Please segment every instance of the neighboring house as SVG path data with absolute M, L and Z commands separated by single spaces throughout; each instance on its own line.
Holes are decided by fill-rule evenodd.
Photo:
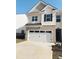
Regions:
M 26 29 L 24 25 L 23 27 L 21 27 L 17 29 L 16 28 L 16 33 L 21 33 L 23 29 L 25 34 Z
M 61 10 L 57 10 L 56 15 L 56 42 L 62 42 L 62 11 Z
M 16 14 L 16 38 L 23 39 L 25 39 L 25 35 L 26 29 L 25 25 L 27 22 L 27 18 L 25 14 Z
M 25 35 L 26 29 L 24 25 L 23 27 L 21 27 L 17 29 L 16 30 L 16 39 L 25 39 Z
M 52 43 L 56 43 L 56 8 L 55 7 L 48 4 L 42 1 L 39 1 L 26 15 L 28 18 L 28 23 L 24 26 L 26 26 L 26 39 L 29 40 L 34 41 L 45 42 Z

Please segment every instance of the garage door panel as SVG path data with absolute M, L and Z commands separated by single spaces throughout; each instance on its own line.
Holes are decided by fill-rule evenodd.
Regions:
M 29 40 L 33 41 L 46 42 L 51 42 L 52 35 L 51 37 L 52 34 L 50 32 L 46 32 L 43 31 L 39 32 L 29 32 Z
M 39 37 L 38 33 L 29 33 L 29 40 L 36 41 L 34 40 L 39 40 L 37 38 Z
M 48 35 L 46 37 L 48 42 L 51 42 L 52 38 L 52 34 L 50 33 L 45 34 Z
M 39 37 L 40 35 L 39 41 L 46 42 L 46 37 L 45 33 L 40 33 Z

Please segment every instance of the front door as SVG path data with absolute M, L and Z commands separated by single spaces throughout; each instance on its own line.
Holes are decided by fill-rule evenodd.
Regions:
M 62 42 L 62 30 L 60 29 L 56 29 L 56 42 Z

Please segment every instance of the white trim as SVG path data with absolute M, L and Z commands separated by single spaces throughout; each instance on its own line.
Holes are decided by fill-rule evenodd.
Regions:
M 41 10 L 42 11 L 46 9 L 47 7 L 51 7 L 49 8 L 53 9 L 55 8 L 49 5 L 46 6 L 46 7 Z

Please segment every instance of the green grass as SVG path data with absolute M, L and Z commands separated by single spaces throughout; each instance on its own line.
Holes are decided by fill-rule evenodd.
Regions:
M 16 39 L 16 43 L 19 43 L 25 41 L 24 39 Z

